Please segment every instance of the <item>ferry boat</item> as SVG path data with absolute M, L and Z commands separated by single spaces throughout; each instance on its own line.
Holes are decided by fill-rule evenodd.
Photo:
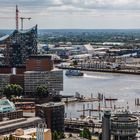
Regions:
M 83 76 L 83 73 L 81 71 L 77 70 L 67 70 L 65 74 L 67 76 Z

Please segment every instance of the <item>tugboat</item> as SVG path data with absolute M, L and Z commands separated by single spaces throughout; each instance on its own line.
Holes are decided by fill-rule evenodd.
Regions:
M 81 71 L 77 70 L 67 70 L 65 74 L 67 76 L 83 76 L 83 73 Z

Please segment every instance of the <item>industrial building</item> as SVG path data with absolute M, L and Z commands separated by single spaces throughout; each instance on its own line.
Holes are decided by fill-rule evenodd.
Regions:
M 64 104 L 60 102 L 56 103 L 53 102 L 47 103 L 39 105 L 40 104 L 36 105 L 36 116 L 40 117 L 45 120 L 46 123 L 48 128 L 49 128 L 53 131 L 52 132 L 56 131 L 59 132 L 64 132 L 64 109 L 65 111 L 64 106 Z

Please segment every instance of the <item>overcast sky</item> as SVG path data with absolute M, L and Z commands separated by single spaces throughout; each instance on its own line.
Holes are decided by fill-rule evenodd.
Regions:
M 88 28 L 95 29 L 120 29 L 127 28 L 125 29 L 132 28 L 140 28 L 140 0 L 0 0 L 0 29 L 14 29 L 15 27 L 15 7 L 16 3 L 19 6 L 20 16 L 27 17 L 31 17 L 33 18 L 29 21 L 24 21 L 24 27 L 27 28 L 35 24 L 38 24 L 40 29 L 41 28 L 53 29 L 55 28 L 60 29 L 58 28 L 71 29 L 90 29 Z

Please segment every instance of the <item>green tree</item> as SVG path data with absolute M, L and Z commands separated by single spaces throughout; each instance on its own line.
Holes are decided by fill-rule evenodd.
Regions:
M 52 140 L 59 140 L 59 136 L 57 132 L 55 132 L 57 131 L 53 132 L 52 136 Z
M 23 91 L 23 89 L 20 85 L 14 84 L 8 84 L 8 85 L 4 87 L 3 92 L 3 93 L 7 98 L 11 98 L 12 95 L 17 96 L 18 96 L 22 95 Z
M 48 91 L 48 87 L 45 85 L 41 85 L 37 87 L 36 90 L 36 97 L 42 98 L 43 97 L 48 97 L 49 93 Z
M 80 132 L 80 137 L 82 137 L 90 140 L 91 138 L 91 133 L 88 128 L 84 128 L 83 131 Z
M 58 135 L 59 135 L 59 139 L 61 139 L 65 138 L 65 134 L 63 132 L 59 132 Z

